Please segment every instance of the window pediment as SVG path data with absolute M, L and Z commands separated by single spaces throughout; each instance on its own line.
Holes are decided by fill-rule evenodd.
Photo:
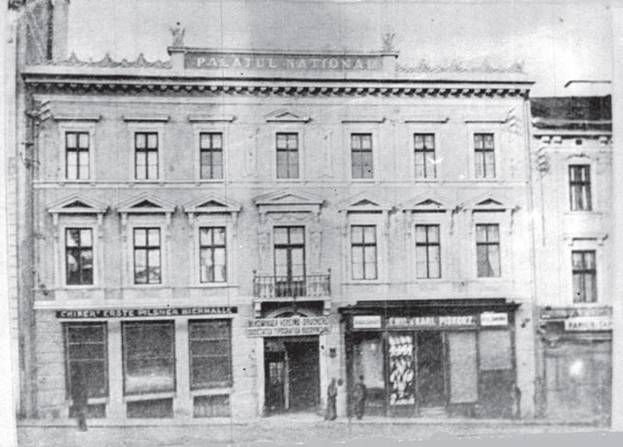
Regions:
M 275 213 L 300 212 L 310 212 L 318 216 L 321 207 L 324 202 L 323 199 L 312 194 L 286 190 L 282 191 L 273 192 L 256 197 L 253 201 L 258 208 L 261 214 L 275 212 Z
M 502 212 L 518 208 L 508 204 L 499 198 L 490 194 L 486 194 L 478 197 L 466 202 L 462 205 L 462 208 L 467 211 L 478 212 Z
M 213 194 L 209 194 L 184 205 L 184 211 L 188 216 L 191 223 L 194 222 L 195 216 L 203 214 L 211 215 L 216 214 L 218 215 L 227 214 L 231 215 L 236 223 L 238 214 L 242 208 L 240 204 L 232 200 Z
M 63 199 L 53 204 L 48 207 L 48 212 L 53 215 L 66 214 L 89 214 L 102 215 L 106 213 L 108 209 L 108 206 L 91 199 L 87 199 L 77 195 L 73 195 Z
M 392 210 L 392 206 L 384 201 L 377 198 L 372 194 L 367 192 L 363 192 L 349 198 L 341 202 L 338 206 L 338 211 L 343 212 L 350 213 L 354 212 L 355 213 L 359 212 L 364 213 L 375 213 L 388 212 Z
M 175 212 L 175 205 L 169 202 L 159 198 L 157 198 L 149 194 L 143 194 L 137 197 L 134 197 L 118 205 L 117 212 L 123 215 L 132 214 L 165 214 L 169 215 Z
M 306 123 L 311 121 L 311 117 L 298 114 L 288 110 L 281 109 L 266 115 L 266 121 L 269 122 L 297 123 Z
M 435 194 L 421 194 L 403 203 L 400 208 L 404 212 L 446 212 L 451 209 L 449 200 L 441 197 Z

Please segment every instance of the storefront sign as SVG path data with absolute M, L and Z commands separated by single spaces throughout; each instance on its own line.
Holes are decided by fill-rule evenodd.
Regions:
M 353 316 L 352 323 L 352 329 L 381 329 L 381 316 L 377 315 L 369 315 L 367 316 Z
M 496 326 L 508 326 L 508 314 L 504 312 L 485 312 L 480 315 L 480 322 L 481 326 L 487 326 L 485 327 Z
M 564 321 L 564 329 L 567 331 L 607 331 L 612 330 L 612 318 L 608 316 L 596 316 L 592 317 L 573 317 L 569 318 Z
M 65 310 L 60 310 L 56 311 L 56 317 L 60 319 L 90 319 L 113 318 L 143 318 L 158 317 L 187 316 L 237 313 L 237 307 L 217 306 L 213 307 L 171 307 L 157 308 L 97 309 Z
M 185 54 L 185 68 L 196 69 L 238 69 L 280 71 L 286 70 L 313 71 L 377 71 L 383 68 L 382 58 L 377 56 L 346 56 L 316 55 L 252 54 L 209 52 L 190 52 Z
M 387 327 L 390 328 L 418 329 L 433 328 L 458 327 L 477 327 L 477 322 L 476 317 L 472 315 L 468 315 L 464 316 L 428 316 L 406 317 L 389 317 L 387 320 Z
M 249 320 L 246 334 L 250 337 L 293 336 L 306 335 L 319 335 L 329 331 L 329 322 L 327 317 L 293 317 L 289 318 L 264 318 Z

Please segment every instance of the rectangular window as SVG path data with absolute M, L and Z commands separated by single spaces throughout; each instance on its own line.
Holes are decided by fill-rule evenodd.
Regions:
M 66 285 L 93 285 L 93 246 L 92 229 L 88 228 L 67 228 L 65 232 L 65 258 L 66 280 Z
M 305 227 L 299 226 L 293 226 L 289 227 L 274 227 L 274 248 L 275 292 L 276 296 L 305 296 Z
M 499 224 L 477 224 L 476 229 L 477 263 L 478 277 L 497 277 L 501 276 Z
M 590 169 L 590 165 L 570 165 L 569 170 L 570 200 L 570 207 L 572 211 L 590 211 L 592 208 L 591 192 Z
M 299 178 L 299 158 L 298 137 L 298 133 L 277 133 L 276 138 L 276 152 L 277 174 L 277 178 L 282 179 L 294 179 Z
M 204 180 L 211 179 L 223 179 L 223 140 L 222 133 L 200 133 L 200 179 Z
M 155 132 L 135 132 L 135 180 L 157 180 L 159 176 L 158 143 L 158 134 Z
M 373 178 L 373 165 L 372 142 L 372 134 L 351 134 L 351 170 L 353 179 L 369 179 Z
M 572 251 L 572 266 L 573 288 L 573 303 L 591 303 L 597 301 L 596 278 L 596 274 L 595 251 L 589 250 L 584 250 L 580 251 Z
M 67 394 L 70 398 L 78 392 L 77 387 L 86 387 L 86 393 L 88 398 L 96 398 L 108 396 L 107 336 L 106 323 L 65 323 L 63 327 L 64 331 Z
M 495 169 L 494 140 L 494 134 L 490 133 L 476 133 L 474 136 L 475 164 L 475 174 L 477 178 L 495 178 L 496 174 Z
M 440 248 L 439 225 L 416 225 L 416 270 L 417 278 L 441 278 Z
M 353 225 L 351 228 L 351 255 L 352 277 L 354 280 L 367 279 L 377 279 L 377 255 L 376 232 L 376 226 L 372 225 Z
M 202 283 L 227 282 L 226 254 L 226 231 L 225 227 L 200 227 L 199 232 L 200 256 L 200 280 Z
M 65 164 L 66 180 L 88 180 L 90 176 L 89 132 L 65 132 Z
M 416 178 L 436 178 L 435 139 L 434 134 L 414 134 L 415 167 L 415 174 Z
M 124 391 L 125 395 L 175 391 L 175 354 L 174 321 L 149 321 L 147 322 L 122 322 L 122 336 L 124 368 Z
M 134 260 L 134 284 L 157 284 L 161 283 L 161 253 L 160 228 L 135 228 L 133 234 Z
M 229 320 L 190 320 L 189 329 L 191 389 L 210 388 L 229 387 L 232 383 L 231 360 L 231 332 Z

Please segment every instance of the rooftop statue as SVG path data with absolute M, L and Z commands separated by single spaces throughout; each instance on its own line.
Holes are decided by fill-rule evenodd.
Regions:
M 395 33 L 385 33 L 382 38 L 383 42 L 383 47 L 382 45 L 383 52 L 394 52 L 394 47 L 393 42 L 395 35 Z
M 172 35 L 173 39 L 172 46 L 175 47 L 182 47 L 184 46 L 184 42 L 185 28 L 182 28 L 180 22 L 177 22 L 175 26 L 170 28 L 170 31 Z

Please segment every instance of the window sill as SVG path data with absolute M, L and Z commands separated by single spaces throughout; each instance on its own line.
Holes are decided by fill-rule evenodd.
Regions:
M 204 184 L 221 184 L 226 182 L 226 179 L 222 178 L 220 179 L 197 179 L 195 182 L 195 184 L 199 185 Z
M 91 290 L 98 290 L 102 288 L 97 285 L 66 285 L 59 287 L 52 290 L 59 291 L 70 291 Z M 42 292 L 44 290 L 42 289 L 35 289 L 33 290 Z
M 192 397 L 203 396 L 226 395 L 230 395 L 232 392 L 232 387 L 227 387 L 225 388 L 207 388 L 191 390 L 190 392 Z
M 373 280 L 352 280 L 344 282 L 341 283 L 344 285 L 348 285 L 346 286 L 355 285 L 388 285 L 391 283 L 390 282 L 377 279 Z
M 414 182 L 419 183 L 439 183 L 441 180 L 438 178 L 416 178 L 415 177 Z
M 191 286 L 191 288 L 202 289 L 217 289 L 224 288 L 222 289 L 231 288 L 237 288 L 241 287 L 237 284 L 229 283 L 201 283 Z
M 363 179 L 357 178 L 350 178 L 351 182 L 356 183 L 374 183 L 378 182 L 378 180 L 374 178 L 367 178 Z
M 58 181 L 59 186 L 74 185 L 95 185 L 97 180 L 93 179 L 89 179 L 85 180 L 62 180 Z
M 92 405 L 109 404 L 109 397 L 98 397 L 96 398 L 88 398 L 87 403 L 87 405 Z M 67 398 L 66 403 L 69 407 L 73 405 L 73 401 L 72 399 L 68 399 Z
M 170 289 L 171 287 L 166 285 L 160 284 L 132 284 L 125 287 L 127 289 L 133 290 L 150 289 Z
M 123 402 L 133 402 L 145 400 L 150 400 L 171 398 L 175 398 L 177 394 L 173 391 L 168 392 L 159 392 L 139 394 L 127 395 L 123 396 Z

